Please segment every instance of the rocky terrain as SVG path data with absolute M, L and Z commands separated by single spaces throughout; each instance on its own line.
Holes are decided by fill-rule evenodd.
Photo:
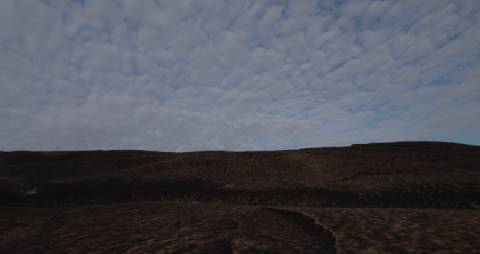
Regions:
M 174 153 L 139 151 L 0 152 L 0 253 L 352 253 L 476 253 L 480 248 L 480 147 L 459 144 L 432 142 L 399 142 L 332 148 L 316 148 L 282 151 L 240 152 L 211 151 L 205 152 Z

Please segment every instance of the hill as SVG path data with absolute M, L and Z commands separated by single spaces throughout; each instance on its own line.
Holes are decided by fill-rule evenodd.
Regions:
M 480 174 L 480 147 L 445 143 L 419 142 L 402 142 L 398 143 L 371 144 L 336 148 L 316 148 L 286 151 L 248 152 L 225 152 L 221 151 L 178 153 L 170 153 L 139 151 L 88 151 L 66 152 L 0 152 L 0 186 L 4 200 L 9 204 L 96 203 L 142 200 L 186 200 L 208 201 L 217 200 L 232 203 L 257 204 L 284 204 L 334 207 L 473 207 L 478 205 Z
M 429 253 L 437 251 L 448 253 L 475 253 L 480 247 L 480 147 L 459 144 L 432 142 L 399 142 L 279 151 L 237 152 L 216 151 L 177 153 L 142 151 L 122 151 L 0 152 L 0 252 L 11 253 L 186 253 Z

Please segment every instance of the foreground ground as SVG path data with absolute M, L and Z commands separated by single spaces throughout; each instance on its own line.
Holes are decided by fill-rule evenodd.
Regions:
M 3 208 L 0 213 L 0 252 L 5 253 L 188 253 L 477 253 L 480 249 L 480 212 L 475 210 L 403 209 L 385 209 L 363 208 L 358 209 L 278 207 L 268 207 L 210 204 L 198 204 L 171 202 L 144 202 L 133 203 L 62 208 Z
M 0 152 L 0 253 L 480 253 L 480 147 L 455 144 L 420 142 L 361 145 L 341 148 L 302 149 L 293 151 L 164 153 L 140 151 L 35 152 Z

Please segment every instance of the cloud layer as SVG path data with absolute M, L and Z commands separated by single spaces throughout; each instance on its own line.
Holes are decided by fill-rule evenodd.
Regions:
M 107 0 L 103 1 L 55 1 L 5 0 L 0 4 L 0 150 L 103 149 L 143 149 L 177 151 L 216 149 L 239 150 L 283 149 L 398 140 L 433 139 L 480 144 L 480 35 L 480 0 L 447 1 L 439 0 L 413 1 L 197 1 L 193 0 L 159 1 Z

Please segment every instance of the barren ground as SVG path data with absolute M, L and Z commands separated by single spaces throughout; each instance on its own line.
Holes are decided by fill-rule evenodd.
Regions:
M 398 143 L 359 145 L 341 148 L 320 148 L 289 151 L 255 152 L 220 152 L 168 153 L 140 151 L 36 152 L 0 152 L 0 253 L 459 253 L 480 253 L 480 147 L 456 144 L 423 142 L 403 142 Z

